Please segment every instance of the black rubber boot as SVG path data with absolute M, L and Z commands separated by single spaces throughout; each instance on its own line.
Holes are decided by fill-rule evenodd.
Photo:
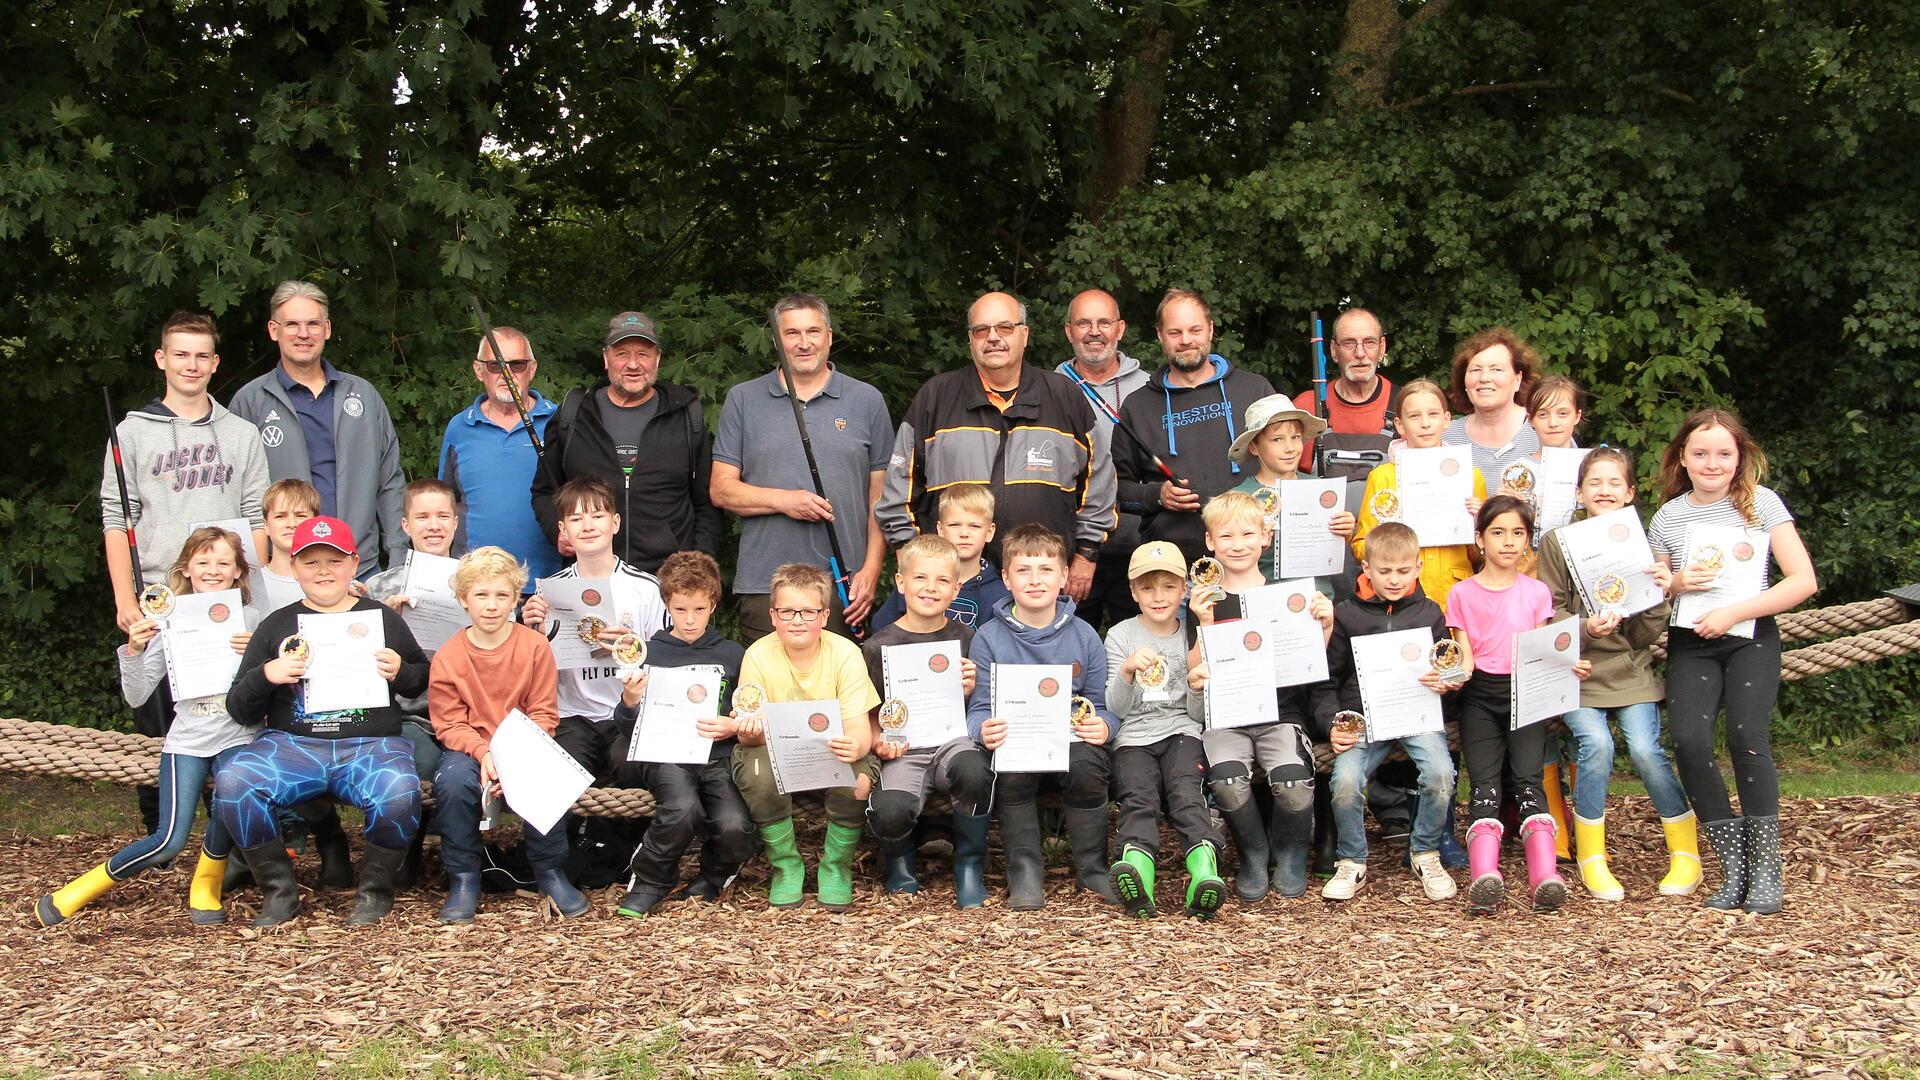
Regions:
M 397 893 L 411 891 L 423 880 L 424 853 L 423 846 L 428 827 L 424 819 L 407 851 L 405 859 L 395 879 L 395 889 Z
M 1749 816 L 1744 818 L 1744 850 L 1748 876 L 1747 889 L 1742 907 L 1747 913 L 1776 914 L 1782 910 L 1784 897 L 1778 815 L 1770 816 Z
M 981 907 L 986 900 L 985 871 L 989 818 L 986 814 L 972 815 L 957 811 L 952 815 L 953 827 L 953 864 L 956 904 L 960 909 Z
M 475 918 L 482 894 L 482 883 L 480 871 L 465 873 L 448 873 L 447 896 L 437 916 L 439 922 L 451 924 L 470 923 Z
M 300 896 L 292 862 L 281 839 L 277 836 L 263 844 L 241 851 L 262 894 L 262 907 L 253 925 L 258 928 L 277 926 L 292 920 L 300 913 Z
M 323 815 L 309 819 L 316 850 L 321 861 L 319 879 L 322 887 L 331 890 L 342 890 L 354 888 L 356 884 L 350 846 L 336 808 L 330 806 Z
M 888 895 L 906 895 L 917 894 L 921 887 L 917 874 L 918 864 L 918 852 L 914 837 L 910 833 L 906 838 L 898 841 L 882 840 L 881 851 L 884 868 L 884 889 Z
M 1005 860 L 1008 886 L 1007 906 L 1010 910 L 1027 911 L 1041 909 L 1044 905 L 1044 866 L 1037 803 L 1013 806 L 1002 806 L 1000 810 L 1000 829 Z
M 1312 814 L 1282 814 L 1277 801 L 1269 829 L 1269 845 L 1272 856 L 1272 890 L 1283 897 L 1291 898 L 1303 895 L 1306 891 L 1314 838 Z
M 351 912 L 345 921 L 348 926 L 364 926 L 376 924 L 386 917 L 393 906 L 395 877 L 407 854 L 406 848 L 386 848 L 368 842 L 364 848 L 356 899 Z
M 1704 901 L 1705 906 L 1719 910 L 1738 910 L 1744 905 L 1749 885 L 1749 869 L 1746 859 L 1744 818 L 1732 818 L 1727 820 L 1702 823 L 1701 827 L 1717 857 L 1723 874 L 1723 882 L 1720 888 Z
M 1270 887 L 1269 865 L 1271 856 L 1267 828 L 1257 800 L 1250 800 L 1236 810 L 1221 812 L 1233 839 L 1240 859 L 1234 880 L 1235 895 L 1244 902 L 1256 903 L 1265 898 Z
M 1077 889 L 1093 892 L 1106 902 L 1118 905 L 1120 901 L 1114 890 L 1107 855 L 1109 828 L 1109 807 L 1104 803 L 1097 807 L 1080 808 L 1068 807 L 1064 813 L 1075 873 Z
M 1337 861 L 1337 831 L 1332 817 L 1331 796 L 1331 785 L 1327 783 L 1316 784 L 1314 807 L 1314 827 L 1310 873 L 1318 878 L 1329 878 L 1334 874 Z M 1403 808 L 1410 806 L 1410 801 L 1404 800 L 1399 805 Z

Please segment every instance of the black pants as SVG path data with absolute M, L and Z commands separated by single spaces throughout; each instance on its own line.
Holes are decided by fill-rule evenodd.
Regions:
M 625 761 L 631 727 L 612 719 L 597 723 L 577 715 L 560 718 L 554 736 L 555 741 L 586 770 L 594 775 L 596 787 L 646 787 L 646 764 Z
M 174 705 L 169 685 L 162 679 L 147 701 L 133 709 L 133 722 L 136 733 L 151 737 L 163 737 L 170 728 L 174 717 Z M 136 803 L 148 835 L 159 832 L 159 792 L 157 786 L 150 784 L 136 786 Z
M 1770 745 L 1771 720 L 1781 681 L 1779 632 L 1773 618 L 1758 619 L 1752 640 L 1728 635 L 1710 641 L 1687 629 L 1675 627 L 1670 630 L 1667 681 L 1669 724 L 1675 746 L 1679 775 L 1694 811 L 1702 821 L 1723 821 L 1733 816 L 1729 796 L 1715 755 L 1715 722 L 1724 705 L 1726 717 L 1726 736 L 1743 815 L 1774 816 L 1780 812 L 1778 776 Z
M 1097 562 L 1095 572 L 1087 598 L 1076 606 L 1076 615 L 1097 629 L 1115 624 L 1140 613 L 1131 593 L 1127 569 L 1131 554 L 1130 548 L 1115 554 L 1107 554 L 1105 548 Z
M 649 766 L 646 779 L 657 802 L 657 810 L 630 864 L 636 890 L 664 895 L 678 884 L 680 859 L 696 837 L 705 836 L 700 855 L 701 875 L 718 885 L 733 876 L 754 850 L 755 827 L 743 798 L 732 781 L 730 756 L 701 766 L 657 763 Z
M 996 802 L 1002 805 L 1033 804 L 1037 799 L 1044 780 L 1060 785 L 1065 805 L 1071 808 L 1104 807 L 1108 802 L 1112 766 L 1109 751 L 1103 746 L 1095 746 L 1073 738 L 1069 748 L 1069 767 L 1066 773 L 1009 772 L 995 774 Z
M 1510 676 L 1475 671 L 1460 693 L 1460 750 L 1467 766 L 1471 788 L 1469 820 L 1500 817 L 1504 773 L 1510 770 L 1515 787 L 1514 794 L 1522 818 L 1546 812 L 1542 789 L 1542 762 L 1547 724 L 1538 723 L 1510 731 Z
M 1205 796 L 1206 765 L 1201 739 L 1186 735 L 1175 735 L 1149 745 L 1124 747 L 1113 751 L 1114 787 L 1119 804 L 1116 838 L 1119 851 L 1131 846 L 1156 856 L 1160 849 L 1160 814 L 1163 792 L 1168 816 L 1184 851 L 1206 841 L 1224 852 L 1224 838 L 1214 829 Z

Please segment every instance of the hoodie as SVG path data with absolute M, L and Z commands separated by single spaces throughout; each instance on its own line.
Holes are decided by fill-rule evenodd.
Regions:
M 1122 352 L 1118 352 L 1118 366 L 1114 374 L 1104 381 L 1094 382 L 1081 375 L 1070 358 L 1057 366 L 1056 371 L 1071 380 L 1090 401 L 1097 399 L 1101 404 L 1095 405 L 1094 458 L 1111 460 L 1115 422 L 1110 417 L 1118 413 L 1125 400 L 1136 391 L 1148 385 L 1149 377 L 1138 360 Z M 1140 514 L 1121 509 L 1118 513 L 1118 524 L 1103 546 L 1103 550 L 1125 559 L 1140 542 Z
M 661 629 L 648 640 L 647 666 L 664 668 L 706 665 L 722 668 L 723 678 L 717 701 L 728 702 L 738 683 L 745 650 L 739 643 L 729 639 L 710 625 L 707 631 L 692 643 L 686 642 L 675 636 L 670 629 Z M 715 740 L 708 763 L 730 760 L 736 742 L 734 738 Z M 638 718 L 638 708 L 628 706 L 622 701 L 615 709 L 615 721 L 630 728 Z
M 263 527 L 261 501 L 268 484 L 268 463 L 255 426 L 212 400 L 208 415 L 196 421 L 178 417 L 157 399 L 125 417 L 116 428 L 126 475 L 127 501 L 124 510 L 111 450 L 105 455 L 100 493 L 104 531 L 125 531 L 132 525 L 139 549 L 142 575 L 148 583 L 164 580 L 196 522 L 244 518 L 256 528 Z M 251 536 L 241 538 L 251 556 Z
M 968 702 L 968 734 L 979 743 L 981 728 L 991 715 L 993 664 L 1071 664 L 1073 668 L 1072 694 L 1088 698 L 1107 727 L 1109 745 L 1119 732 L 1119 721 L 1104 702 L 1107 683 L 1107 659 L 1104 643 L 1096 630 L 1074 616 L 1075 604 L 1070 599 L 1060 598 L 1052 624 L 1043 628 L 1030 627 L 1016 617 L 1011 596 L 995 605 L 992 618 L 976 630 L 969 654 L 976 667 L 976 687 Z
M 948 606 L 946 618 L 971 630 L 979 627 L 1001 600 L 1009 598 L 1010 594 L 993 562 L 983 556 L 979 561 L 979 573 L 961 585 L 955 598 Z M 895 622 L 905 614 L 904 596 L 896 589 L 874 614 L 871 620 L 871 630 L 876 633 Z
M 1444 610 L 1425 594 L 1417 579 L 1410 594 L 1395 601 L 1374 595 L 1370 581 L 1362 576 L 1356 597 L 1336 604 L 1334 627 L 1328 645 L 1328 680 L 1314 687 L 1312 713 L 1324 736 L 1335 713 L 1342 710 L 1364 711 L 1351 644 L 1354 637 L 1424 628 L 1430 629 L 1436 641 L 1450 635 Z
M 1176 543 L 1189 560 L 1205 555 L 1204 528 L 1198 511 L 1167 511 L 1160 507 L 1160 487 L 1164 480 L 1149 455 L 1157 454 L 1186 486 L 1204 499 L 1236 486 L 1252 469 L 1232 462 L 1228 453 L 1249 404 L 1275 392 L 1265 376 L 1234 367 L 1225 358 L 1213 354 L 1211 375 L 1195 388 L 1169 383 L 1170 367 L 1155 374 L 1145 388 L 1127 397 L 1120 411 L 1126 425 L 1114 433 L 1113 452 L 1121 510 L 1142 515 L 1141 541 L 1166 540 Z M 1143 447 L 1136 439 L 1151 440 Z

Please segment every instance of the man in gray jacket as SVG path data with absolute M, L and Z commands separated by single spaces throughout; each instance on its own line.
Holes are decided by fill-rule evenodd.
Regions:
M 321 515 L 341 518 L 351 526 L 359 551 L 385 553 L 388 566 L 402 563 L 409 544 L 402 530 L 405 482 L 396 433 L 385 401 L 368 381 L 338 370 L 321 355 L 332 330 L 326 293 L 307 281 L 283 281 L 271 296 L 268 334 L 278 345 L 280 356 L 277 367 L 248 383 L 233 397 L 231 411 L 258 426 L 272 480 L 297 479 L 309 481 L 321 495 Z M 362 579 L 381 569 L 376 557 L 362 558 Z
M 1131 393 L 1146 385 L 1150 378 L 1137 360 L 1121 351 L 1127 327 L 1114 298 L 1104 290 L 1090 289 L 1077 294 L 1070 303 L 1063 328 L 1073 356 L 1055 369 L 1073 381 L 1093 405 L 1096 415 L 1093 452 L 1096 461 L 1111 464 L 1113 430 L 1121 405 Z M 1102 546 L 1100 558 L 1087 588 L 1077 595 L 1076 615 L 1098 628 L 1103 621 L 1114 624 L 1139 612 L 1128 589 L 1127 568 L 1130 555 L 1140 542 L 1140 515 L 1122 510 L 1118 515 L 1118 526 Z

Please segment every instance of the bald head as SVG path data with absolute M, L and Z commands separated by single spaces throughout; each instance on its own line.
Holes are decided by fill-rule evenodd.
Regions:
M 1120 346 L 1126 332 L 1126 324 L 1121 317 L 1117 302 L 1109 293 L 1098 289 L 1090 289 L 1077 294 L 1069 305 L 1065 322 L 1065 333 L 1073 352 L 1073 363 L 1084 377 L 1103 380 L 1117 366 Z
M 1029 332 L 1026 309 L 1018 299 L 1004 292 L 989 292 L 976 300 L 968 310 L 968 339 L 973 361 L 988 385 L 1000 389 L 1010 389 L 1018 384 Z

